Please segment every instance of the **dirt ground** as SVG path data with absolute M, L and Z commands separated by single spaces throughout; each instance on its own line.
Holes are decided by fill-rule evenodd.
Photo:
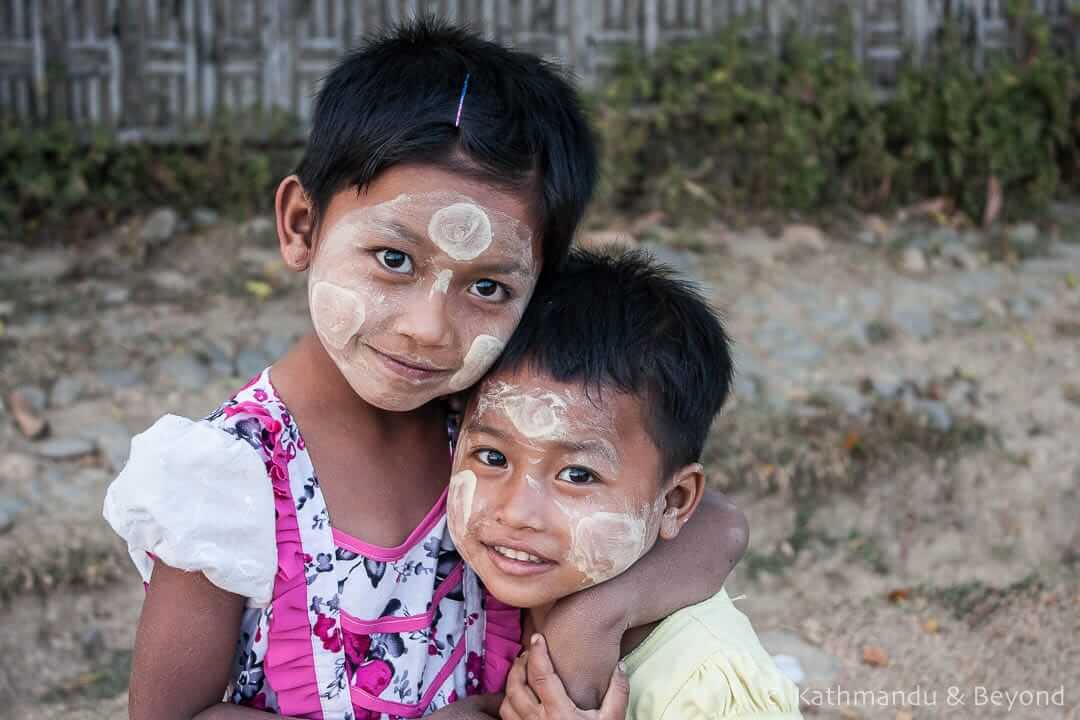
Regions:
M 735 498 L 751 519 L 750 550 L 727 584 L 787 671 L 800 676 L 804 714 L 824 718 L 1080 718 L 1080 443 L 1080 245 L 1049 215 L 1043 223 L 987 234 L 959 231 L 916 217 L 860 222 L 826 233 L 812 226 L 671 231 L 650 222 L 627 223 L 618 238 L 642 245 L 704 285 L 722 311 L 736 345 L 739 376 L 736 397 L 715 426 L 707 457 L 710 480 Z M 0 718 L 125 718 L 130 649 L 143 591 L 124 549 L 99 517 L 105 488 L 126 457 L 128 439 L 166 411 L 197 417 L 209 411 L 307 327 L 303 280 L 282 270 L 267 220 L 188 226 L 176 216 L 171 231 L 149 246 L 137 221 L 79 249 L 5 247 L 0 255 L 0 598 Z M 28 414 L 49 422 L 49 437 L 31 441 L 15 425 Z M 606 230 L 585 237 L 593 243 L 617 236 Z

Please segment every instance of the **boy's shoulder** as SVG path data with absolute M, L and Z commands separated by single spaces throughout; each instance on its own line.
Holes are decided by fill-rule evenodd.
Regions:
M 762 646 L 748 618 L 736 608 L 724 589 L 710 599 L 677 611 L 667 618 L 624 660 L 631 687 L 628 718 L 635 720 L 653 720 L 732 717 L 777 718 L 799 718 L 798 688 L 777 668 L 772 658 Z

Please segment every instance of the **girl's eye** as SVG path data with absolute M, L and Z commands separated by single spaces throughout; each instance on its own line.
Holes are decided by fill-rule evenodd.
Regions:
M 502 284 L 490 279 L 482 279 L 473 283 L 469 288 L 469 293 L 491 302 L 497 302 L 502 301 L 508 298 L 510 294 L 508 289 Z
M 558 474 L 558 479 L 577 485 L 582 485 L 591 483 L 594 479 L 592 472 L 580 467 L 567 467 Z
M 376 257 L 383 266 L 392 272 L 400 274 L 407 274 L 412 272 L 413 267 L 412 260 L 406 253 L 391 249 L 384 249 L 376 252 Z
M 489 449 L 484 449 L 477 452 L 477 457 L 483 464 L 495 467 L 505 467 L 507 462 L 505 457 L 500 451 Z

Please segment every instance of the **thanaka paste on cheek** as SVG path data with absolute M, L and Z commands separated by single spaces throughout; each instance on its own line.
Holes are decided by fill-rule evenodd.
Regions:
M 432 241 L 451 258 L 461 261 L 474 259 L 486 250 L 492 242 L 492 229 L 490 220 L 485 212 L 472 203 L 455 203 L 434 213 L 428 225 L 428 234 Z
M 363 299 L 357 292 L 324 281 L 314 283 L 311 290 L 311 311 L 313 322 L 319 334 L 327 344 L 338 350 L 344 349 L 363 325 L 366 315 L 366 307 Z
M 473 503 L 477 479 L 476 474 L 469 470 L 463 470 L 452 476 L 449 486 L 448 501 L 448 511 L 449 525 L 453 539 L 458 546 L 462 546 L 464 537 L 468 530 L 468 524 L 472 513 Z

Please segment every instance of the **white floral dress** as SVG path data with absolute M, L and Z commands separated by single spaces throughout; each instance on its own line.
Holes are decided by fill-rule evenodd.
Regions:
M 418 718 L 469 694 L 500 691 L 520 645 L 520 614 L 487 594 L 454 548 L 447 527 L 445 493 L 404 543 L 394 549 L 371 545 L 332 528 L 316 475 L 298 428 L 271 384 L 267 369 L 203 422 L 166 415 L 133 440 L 130 461 L 107 491 L 104 517 L 124 539 L 145 582 L 158 560 L 178 569 L 203 572 L 213 584 L 248 598 L 226 701 L 307 719 Z

